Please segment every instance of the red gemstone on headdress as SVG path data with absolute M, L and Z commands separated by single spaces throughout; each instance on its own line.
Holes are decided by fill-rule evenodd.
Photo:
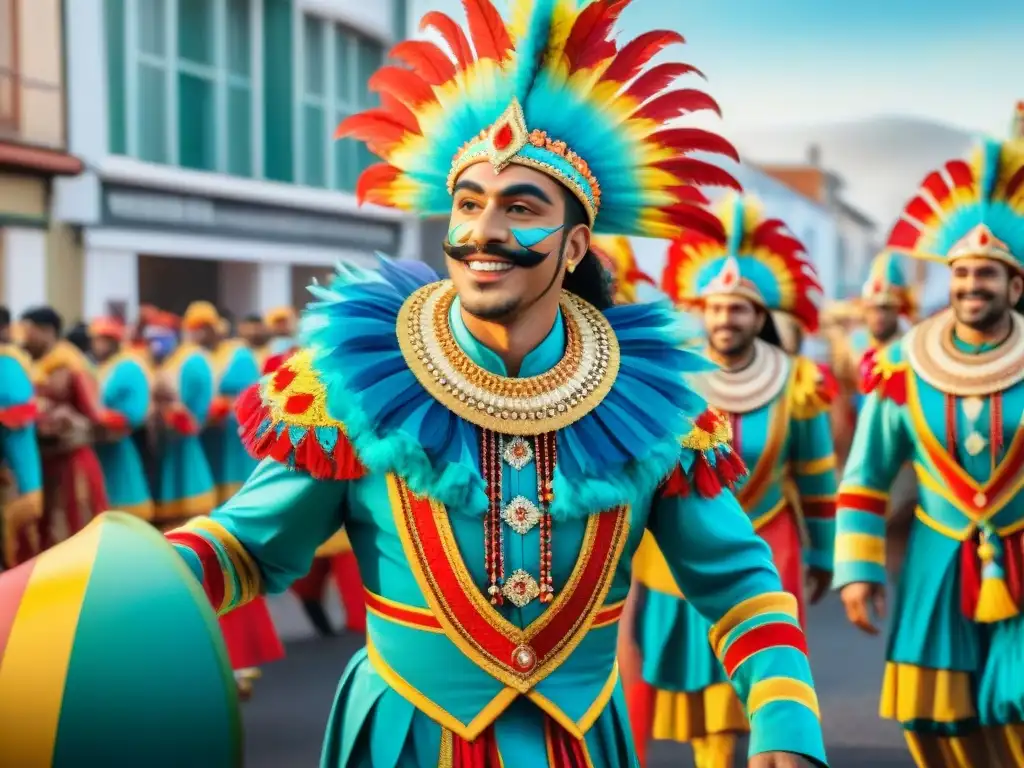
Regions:
M 986 247 L 989 243 L 989 238 L 987 233 L 983 232 L 979 236 L 979 244 Z
M 513 133 L 511 127 L 507 122 L 498 128 L 494 135 L 493 142 L 494 147 L 499 150 L 503 150 L 509 147 L 513 138 Z
M 732 284 L 736 278 L 732 272 L 726 272 L 723 276 L 723 284 L 727 286 Z

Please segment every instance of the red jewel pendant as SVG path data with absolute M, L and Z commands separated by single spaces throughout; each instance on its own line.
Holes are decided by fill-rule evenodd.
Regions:
M 493 141 L 493 146 L 499 150 L 505 150 L 511 145 L 513 137 L 513 132 L 511 126 L 507 123 L 503 123 L 494 134 Z

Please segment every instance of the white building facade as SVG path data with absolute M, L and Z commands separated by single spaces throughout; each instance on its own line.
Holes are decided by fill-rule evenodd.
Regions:
M 333 141 L 335 125 L 345 116 L 375 103 L 365 84 L 392 44 L 407 34 L 407 0 L 361 3 L 356 0 L 76 0 L 67 27 L 69 149 L 86 162 L 85 174 L 59 183 L 54 204 L 57 217 L 81 227 L 84 316 L 89 319 L 120 305 L 132 316 L 139 305 L 150 303 L 179 313 L 190 300 L 206 299 L 236 315 L 305 302 L 305 284 L 326 275 L 336 261 L 367 262 L 377 250 L 397 256 L 419 255 L 419 225 L 413 218 L 378 207 L 356 205 L 356 177 L 373 160 L 352 141 Z

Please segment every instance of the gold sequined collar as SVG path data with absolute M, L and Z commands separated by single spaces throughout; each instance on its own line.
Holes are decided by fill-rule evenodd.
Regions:
M 790 359 L 782 349 L 755 338 L 753 359 L 746 367 L 738 371 L 717 370 L 694 377 L 694 385 L 711 406 L 726 412 L 736 414 L 746 413 L 759 409 L 773 400 L 783 389 L 788 379 L 790 370 Z
M 456 292 L 450 280 L 423 286 L 405 301 L 398 316 L 399 343 L 404 359 L 419 382 L 432 397 L 461 418 L 479 427 L 510 435 L 536 435 L 559 430 L 577 421 L 597 407 L 611 389 L 618 372 L 620 360 L 618 344 L 611 326 L 600 311 L 572 294 L 563 292 L 560 304 L 566 328 L 566 350 L 560 362 L 546 373 L 532 377 L 515 378 L 496 375 L 477 365 L 457 344 L 449 324 L 449 314 Z
M 909 331 L 904 341 L 908 365 L 925 382 L 942 392 L 962 397 L 980 397 L 1003 391 L 1024 379 L 1024 318 L 1011 311 L 1012 327 L 1009 337 L 997 348 L 976 354 L 968 354 L 957 348 L 954 341 L 955 314 L 951 308 L 943 312 L 920 323 Z

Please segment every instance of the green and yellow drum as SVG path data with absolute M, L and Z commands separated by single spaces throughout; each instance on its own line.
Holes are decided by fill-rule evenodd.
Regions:
M 148 524 L 132 516 L 117 512 L 102 515 L 76 536 L 0 576 L 0 765 L 21 768 L 67 768 L 92 765 L 108 768 L 177 768 L 235 768 L 242 764 L 241 724 L 236 689 L 217 621 L 200 585 L 167 541 Z

